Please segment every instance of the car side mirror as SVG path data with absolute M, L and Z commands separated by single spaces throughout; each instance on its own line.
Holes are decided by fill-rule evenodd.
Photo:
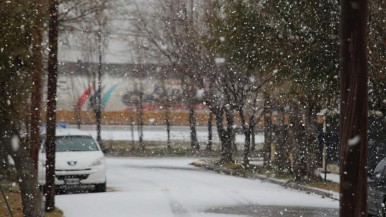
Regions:
M 109 150 L 108 148 L 104 148 L 103 150 L 102 148 L 102 152 L 105 154 L 106 154 L 110 151 Z

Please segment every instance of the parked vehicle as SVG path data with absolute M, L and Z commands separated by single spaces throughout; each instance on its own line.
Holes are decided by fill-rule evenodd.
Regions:
M 386 199 L 386 157 L 384 157 L 376 164 L 372 171 L 369 172 L 368 177 L 368 210 L 369 214 L 377 216 L 386 217 L 386 209 L 385 205 Z
M 386 154 L 386 119 L 382 116 L 370 116 L 369 123 L 368 140 L 369 138 L 368 161 L 368 166 L 369 170 L 368 175 L 368 211 L 370 215 L 386 217 Z
M 94 139 L 87 133 L 77 129 L 63 129 L 57 128 L 56 132 L 55 185 L 57 191 L 65 191 L 71 188 L 92 188 L 97 192 L 102 192 L 106 191 L 106 165 L 103 151 L 95 139 Z M 45 133 L 42 136 L 42 145 L 39 154 L 38 180 L 40 185 L 44 186 L 46 182 L 46 162 L 45 139 Z

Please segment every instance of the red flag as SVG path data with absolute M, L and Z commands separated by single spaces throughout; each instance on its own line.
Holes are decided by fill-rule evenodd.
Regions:
M 77 103 L 76 105 L 78 109 L 82 109 L 81 108 L 84 104 L 86 101 L 92 90 L 92 86 L 90 85 L 82 94 L 78 99 Z

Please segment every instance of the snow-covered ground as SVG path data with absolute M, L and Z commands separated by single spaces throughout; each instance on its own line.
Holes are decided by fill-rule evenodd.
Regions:
M 228 215 L 208 212 L 207 210 L 214 208 L 253 205 L 261 205 L 293 207 L 294 206 L 309 207 L 338 208 L 338 201 L 286 188 L 281 186 L 260 181 L 224 175 L 194 167 L 188 164 L 198 159 L 172 158 L 107 158 L 108 171 L 108 188 L 113 190 L 112 192 L 100 193 L 76 194 L 60 195 L 56 197 L 56 206 L 63 210 L 65 217 L 80 217 L 84 216 L 103 217 L 125 217 L 129 216 L 142 217 L 167 217 L 180 216 L 197 217 L 246 216 L 244 215 Z
M 340 182 L 340 178 L 339 174 L 329 173 L 328 172 L 326 179 L 327 177 L 327 180 L 338 183 Z M 321 175 L 324 179 L 324 174 L 322 174 Z
M 134 129 L 134 137 L 133 137 L 129 126 L 119 126 L 107 125 L 102 127 L 101 135 L 103 140 L 128 141 L 138 141 L 138 132 L 136 126 Z M 167 137 L 166 131 L 163 126 L 144 126 L 144 141 L 166 141 Z M 177 126 L 171 128 L 171 141 L 190 141 L 190 132 L 188 127 L 184 126 Z M 197 129 L 197 135 L 199 142 L 203 143 L 207 142 L 208 134 L 206 127 L 199 126 Z M 96 138 L 96 133 L 95 126 L 91 125 L 86 125 L 88 126 L 83 126 L 82 130 L 86 131 Z M 327 173 L 327 180 L 339 183 L 339 174 Z M 241 149 L 245 138 L 243 134 L 236 134 L 236 141 Z M 255 140 L 257 144 L 262 144 L 264 141 L 264 134 L 260 133 L 255 135 Z M 215 128 L 213 131 L 213 142 L 219 142 L 218 134 Z M 262 165 L 262 161 L 254 161 L 253 163 L 258 165 Z M 77 127 L 73 125 L 67 126 L 71 128 Z M 320 176 L 324 179 L 324 172 Z
M 253 180 L 223 175 L 193 167 L 189 164 L 198 159 L 170 158 L 158 158 L 152 159 L 144 158 L 107 158 L 108 168 L 108 187 L 111 191 L 104 193 L 57 195 L 55 204 L 64 211 L 65 217 L 80 217 L 84 216 L 103 217 L 107 216 L 114 217 L 128 216 L 143 217 L 170 217 L 174 216 L 201 217 L 246 217 L 242 215 L 213 213 L 207 210 L 215 208 L 251 205 L 272 206 L 338 208 L 338 202 L 333 200 L 290 189 L 286 189 L 278 185 L 267 183 L 257 180 Z M 106 140 L 132 140 L 130 129 L 116 129 L 112 128 L 102 129 L 102 138 Z M 166 131 L 161 127 L 145 128 L 144 141 L 166 141 Z M 190 137 L 188 128 L 181 127 L 172 129 L 171 136 L 172 140 L 189 141 Z M 206 128 L 198 128 L 198 141 L 205 142 L 207 138 Z M 89 128 L 82 129 L 88 131 L 91 135 L 96 136 L 95 129 Z M 265 138 L 259 133 L 255 139 L 260 142 Z M 236 138 L 240 144 L 244 138 L 239 134 Z M 328 174 L 328 179 L 336 179 L 335 175 Z M 138 140 L 138 133 L 134 131 L 134 140 Z M 213 139 L 218 140 L 217 133 Z

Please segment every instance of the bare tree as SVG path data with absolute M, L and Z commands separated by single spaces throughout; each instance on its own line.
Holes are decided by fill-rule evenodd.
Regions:
M 233 156 L 232 147 L 234 142 L 233 138 L 234 130 L 234 107 L 230 105 L 232 105 L 232 96 L 229 88 L 233 81 L 228 79 L 231 78 L 223 75 L 229 73 L 223 65 L 218 66 L 214 65 L 212 68 L 211 72 L 206 79 L 211 85 L 206 89 L 204 97 L 206 103 L 211 111 L 215 117 L 215 121 L 219 137 L 221 144 L 221 157 L 220 162 L 225 163 L 229 162 L 233 162 Z
M 244 149 L 244 165 L 247 166 L 249 165 L 249 159 L 251 148 L 251 137 L 255 137 L 253 130 L 261 114 L 262 114 L 263 106 L 260 102 L 260 98 L 259 94 L 262 89 L 264 83 L 270 80 L 257 80 L 254 76 L 250 76 L 239 74 L 235 81 L 232 86 L 232 94 L 234 94 L 236 111 L 237 111 L 241 120 L 241 125 L 245 136 Z
M 78 129 L 81 129 L 82 119 L 82 108 L 89 98 L 92 93 L 93 88 L 91 84 L 91 80 L 89 70 L 90 67 L 86 67 L 89 60 L 85 57 L 86 62 L 79 60 L 77 61 L 76 66 L 75 73 L 70 73 L 66 75 L 70 78 L 71 94 L 73 98 L 74 103 L 73 108 L 75 119 Z M 87 45 L 82 43 L 82 50 L 84 49 L 88 50 Z M 78 94 L 81 93 L 81 95 Z
M 167 78 L 167 74 L 166 76 L 167 71 L 165 70 L 166 69 L 162 70 L 159 65 L 159 73 L 161 85 L 161 93 L 159 97 L 159 100 L 163 110 L 164 110 L 164 119 L 166 127 L 167 137 L 167 148 L 170 149 L 171 147 L 170 133 L 171 127 L 170 112 L 172 103 L 176 101 L 174 96 L 170 92 L 167 88 L 166 86 Z
M 136 83 L 134 87 L 134 92 L 136 97 L 133 99 L 133 103 L 136 107 L 137 115 L 137 124 L 139 140 L 139 145 L 141 150 L 144 150 L 145 148 L 143 140 L 144 135 L 143 131 L 143 127 L 144 123 L 143 118 L 144 111 L 143 110 L 144 96 L 143 79 L 143 75 L 142 75 Z M 136 74 L 143 74 L 143 70 L 143 65 L 140 66 Z
M 84 85 L 85 92 L 83 97 L 85 98 L 89 97 L 89 104 L 94 114 L 97 134 L 97 140 L 103 147 L 101 135 L 102 113 L 102 99 L 103 83 L 102 85 L 104 70 L 103 64 L 104 62 L 104 51 L 109 33 L 107 26 L 108 21 L 106 13 L 106 9 L 108 9 L 108 5 L 106 0 L 97 0 L 83 1 L 76 0 L 72 1 L 67 1 L 63 2 L 64 12 L 61 13 L 59 18 L 60 26 L 64 36 L 73 35 L 69 38 L 79 37 L 80 47 L 83 54 L 84 61 L 78 60 L 78 74 L 86 77 L 87 81 Z M 81 102 L 77 101 L 74 106 L 74 110 L 78 125 L 80 125 L 81 113 Z
M 46 138 L 46 163 L 47 167 L 46 172 L 46 211 L 52 211 L 55 207 L 55 149 L 56 145 L 55 141 L 56 121 L 56 95 L 58 72 L 58 47 L 59 27 L 59 23 L 62 22 L 62 26 L 66 24 L 65 20 L 68 22 L 83 18 L 88 14 L 93 12 L 91 8 L 85 9 L 79 9 L 77 1 L 72 4 L 73 7 L 80 10 L 67 10 L 63 13 L 59 13 L 59 1 L 55 0 L 49 0 L 49 13 L 48 38 L 49 42 L 48 67 L 47 99 L 47 115 L 46 119 L 47 123 Z M 68 20 L 65 19 L 70 12 L 71 15 Z M 80 11 L 80 15 L 77 16 L 77 11 Z M 98 9 L 99 5 L 96 6 Z
M 97 93 L 98 87 L 97 74 L 102 72 L 103 68 L 101 62 L 103 59 L 103 50 L 105 46 L 105 39 L 108 35 L 106 29 L 106 19 L 105 10 L 107 7 L 107 0 L 59 0 L 60 7 L 59 16 L 58 20 L 61 40 L 64 41 L 62 48 L 69 46 L 79 47 L 81 52 L 83 55 L 83 59 L 78 61 L 78 68 L 75 73 L 71 78 L 72 86 L 76 82 L 80 82 L 78 78 L 82 75 L 88 77 L 86 84 L 82 84 L 83 90 L 83 94 L 79 99 L 76 91 L 73 92 L 74 100 L 74 115 L 79 129 L 82 122 L 81 119 L 81 108 L 90 95 L 95 95 L 98 100 Z M 100 116 L 98 110 L 93 108 L 96 119 Z M 95 70 L 91 63 L 97 63 L 98 66 Z M 75 77 L 77 81 L 73 81 Z
M 170 65 L 174 68 L 172 76 L 180 80 L 185 103 L 188 107 L 189 113 L 189 123 L 191 134 L 191 146 L 194 150 L 199 148 L 196 132 L 195 106 L 199 102 L 196 97 L 197 89 L 201 88 L 203 84 L 202 75 L 201 75 L 203 63 L 206 60 L 204 51 L 202 46 L 199 42 L 199 26 L 195 20 L 196 18 L 193 8 L 194 1 L 181 1 L 177 2 L 169 0 L 166 1 L 156 1 L 155 5 L 158 9 L 153 11 L 145 17 L 139 5 L 137 3 L 137 14 L 139 22 L 136 23 L 136 30 L 141 38 L 145 38 L 147 46 L 141 47 L 146 50 L 150 57 L 155 54 L 161 55 L 164 63 Z
M 94 109 L 96 121 L 97 131 L 97 140 L 99 144 L 103 147 L 101 135 L 102 107 L 102 102 L 101 98 L 102 94 L 102 63 L 103 53 L 104 41 L 106 37 L 107 33 L 108 34 L 105 28 L 106 27 L 106 23 L 107 17 L 103 13 L 103 11 L 98 10 L 96 12 L 97 30 L 96 28 L 97 39 L 98 49 L 97 47 L 98 53 L 98 65 L 96 85 L 94 86 L 98 89 L 94 89 L 94 93 L 97 93 L 96 100 L 95 104 L 92 105 L 93 109 Z

